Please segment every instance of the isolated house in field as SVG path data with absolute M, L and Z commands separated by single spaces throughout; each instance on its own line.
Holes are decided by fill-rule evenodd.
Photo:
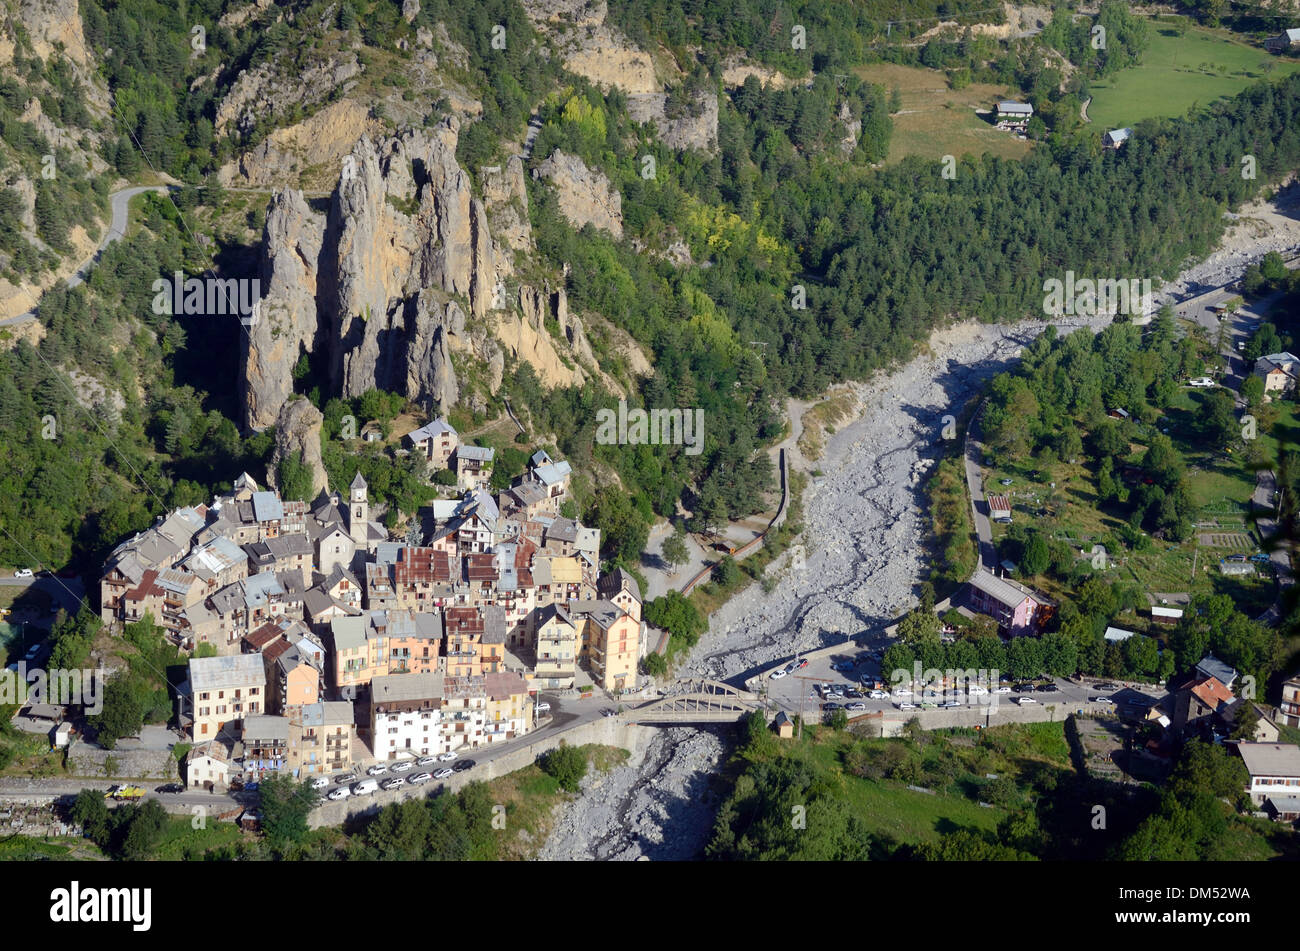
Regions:
M 1038 633 L 1053 613 L 1055 605 L 1050 600 L 1011 580 L 997 577 L 980 568 L 969 582 L 967 598 L 969 607 L 976 612 L 986 614 L 994 618 L 1003 632 L 1011 636 Z
M 1033 108 L 1030 104 L 1009 100 L 999 101 L 996 107 L 996 127 L 1000 129 L 1022 131 L 1026 126 L 1033 113 Z
M 1287 29 L 1277 36 L 1265 39 L 1265 50 L 1277 53 L 1294 50 L 1300 46 L 1300 29 Z
M 998 495 L 988 496 L 988 501 L 990 512 L 990 517 L 994 519 L 1006 518 L 1010 518 L 1012 513 L 1010 499 L 1006 496 Z
M 1300 371 L 1300 359 L 1288 352 L 1281 352 L 1259 357 L 1255 364 L 1254 374 L 1263 379 L 1265 395 L 1279 393 L 1285 396 L 1294 390 L 1297 376 Z
M 1132 136 L 1132 130 L 1126 127 L 1110 131 L 1105 134 L 1103 138 L 1103 148 L 1117 150 Z

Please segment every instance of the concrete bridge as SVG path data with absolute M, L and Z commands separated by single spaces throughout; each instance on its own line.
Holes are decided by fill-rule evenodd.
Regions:
M 648 725 L 659 724 L 724 722 L 736 722 L 752 711 L 764 709 L 758 694 L 736 688 L 721 682 L 699 678 L 677 680 L 666 688 L 665 695 L 635 707 L 626 707 L 619 716 L 625 721 Z

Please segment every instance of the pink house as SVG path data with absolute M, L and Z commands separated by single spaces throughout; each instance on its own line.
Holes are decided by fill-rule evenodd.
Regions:
M 997 577 L 980 568 L 969 582 L 969 603 L 972 610 L 989 615 L 997 621 L 1002 632 L 1012 636 L 1039 633 L 1054 611 L 1054 604 L 1044 597 L 1009 579 Z

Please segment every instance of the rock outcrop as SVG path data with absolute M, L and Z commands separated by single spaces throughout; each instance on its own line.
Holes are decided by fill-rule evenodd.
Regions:
M 337 186 L 327 213 L 312 211 L 301 192 L 278 192 L 268 208 L 261 275 L 264 296 L 245 343 L 242 392 L 246 425 L 259 429 L 272 424 L 292 394 L 292 369 L 303 353 L 313 354 L 315 366 L 328 368 L 330 391 L 352 398 L 374 387 L 403 393 L 433 415 L 468 397 L 481 402 L 483 385 L 494 395 L 501 385 L 507 356 L 532 363 L 545 386 L 565 386 L 584 381 L 588 374 L 571 357 L 596 363 L 581 320 L 569 313 L 564 292 L 517 284 L 517 295 L 502 294 L 513 271 L 509 252 L 531 249 L 522 164 L 517 159 L 486 175 L 485 202 L 473 196 L 469 177 L 455 160 L 460 121 L 451 116 L 433 130 L 409 131 L 380 143 L 363 136 L 343 160 Z M 467 352 L 487 367 L 486 377 L 459 380 L 451 355 Z M 593 188 L 597 181 L 618 215 L 617 192 L 609 199 L 609 182 L 582 169 L 579 178 Z M 500 244 L 489 222 L 489 204 L 495 221 L 508 230 Z M 545 326 L 553 318 L 558 334 Z M 621 232 L 621 214 L 613 220 Z
M 256 147 L 223 166 L 218 173 L 219 182 L 225 186 L 283 188 L 298 182 L 309 168 L 322 166 L 330 169 L 336 178 L 342 162 L 362 135 L 377 130 L 380 124 L 370 118 L 368 109 L 354 100 L 345 99 L 329 105 L 301 123 L 276 130 Z
M 279 75 L 273 63 L 264 63 L 253 69 L 242 72 L 217 108 L 215 127 L 218 134 L 223 135 L 233 131 L 242 136 L 249 134 L 260 121 L 282 115 L 292 107 L 311 108 L 327 101 L 340 89 L 346 92 L 362 69 L 354 52 L 344 50 L 320 62 L 309 65 L 305 70 L 296 69 L 283 76 Z
M 266 218 L 260 284 L 263 293 L 255 321 L 244 338 L 244 369 L 240 385 L 246 425 L 259 430 L 274 423 L 282 407 L 292 393 L 292 370 L 303 351 L 313 352 L 319 344 L 316 294 L 320 280 L 321 254 L 326 218 L 310 209 L 301 192 L 284 190 L 272 197 Z
M 662 93 L 630 95 L 626 99 L 629 116 L 637 122 L 654 125 L 662 142 L 674 149 L 714 150 L 717 146 L 718 102 L 716 94 L 708 92 L 699 94 L 681 114 L 670 117 L 668 113 L 669 96 Z
M 555 190 L 560 211 L 573 226 L 579 229 L 588 224 L 611 233 L 617 239 L 622 239 L 623 225 L 620 193 L 610 185 L 608 178 L 602 173 L 589 169 L 580 157 L 556 150 L 533 170 L 534 177 L 548 182 Z
M 308 498 L 314 498 L 323 489 L 328 489 L 328 481 L 321 457 L 321 430 L 323 416 L 310 401 L 304 398 L 289 400 L 283 405 L 275 423 L 275 443 L 267 474 L 267 481 L 273 487 L 277 487 L 280 462 L 286 458 L 298 458 L 311 472 L 312 484 Z

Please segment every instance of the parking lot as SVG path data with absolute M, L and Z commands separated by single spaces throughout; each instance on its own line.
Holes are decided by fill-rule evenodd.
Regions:
M 1067 712 L 1114 713 L 1138 717 L 1162 695 L 1159 688 L 1148 686 L 1138 690 L 1117 682 L 1094 678 L 1069 679 L 1045 677 L 1017 680 L 1002 673 L 997 683 L 977 686 L 955 684 L 927 687 L 924 697 L 915 685 L 894 688 L 891 678 L 880 668 L 880 658 L 888 639 L 882 635 L 877 644 L 858 647 L 850 643 L 839 649 L 825 650 L 784 662 L 749 681 L 752 689 L 763 691 L 778 707 L 812 722 L 837 709 L 845 709 L 850 719 L 875 713 L 968 709 L 990 714 L 1002 705 L 1024 707 L 1050 704 Z

